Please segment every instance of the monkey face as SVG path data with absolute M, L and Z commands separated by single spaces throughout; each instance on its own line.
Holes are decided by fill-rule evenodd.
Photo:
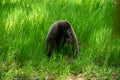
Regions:
M 66 39 L 69 39 L 67 38 L 72 39 L 71 30 L 69 29 L 65 29 L 64 31 L 64 35 Z

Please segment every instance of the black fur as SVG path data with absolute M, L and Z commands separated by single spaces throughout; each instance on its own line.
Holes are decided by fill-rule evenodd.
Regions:
M 46 40 L 46 48 L 48 57 L 52 57 L 51 56 L 54 50 L 61 50 L 59 49 L 64 48 L 70 44 L 72 44 L 74 48 L 74 50 L 76 53 L 77 55 L 79 52 L 78 41 L 76 37 L 76 35 L 72 27 L 68 21 L 62 20 L 58 20 L 60 21 L 57 21 L 51 25 L 51 26 L 48 33 Z

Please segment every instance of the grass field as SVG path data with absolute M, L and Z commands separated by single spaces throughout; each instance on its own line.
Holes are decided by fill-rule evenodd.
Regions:
M 120 39 L 114 39 L 112 36 L 113 23 L 114 7 L 114 2 L 111 0 L 0 0 L 0 80 L 70 80 L 68 79 L 77 80 L 119 80 L 120 78 Z M 78 57 L 73 59 L 71 57 L 68 61 L 68 57 L 61 54 L 56 54 L 58 53 L 53 54 L 51 59 L 47 58 L 45 50 L 45 41 L 48 30 L 51 24 L 58 20 L 68 20 L 72 25 L 80 43 L 80 53 Z

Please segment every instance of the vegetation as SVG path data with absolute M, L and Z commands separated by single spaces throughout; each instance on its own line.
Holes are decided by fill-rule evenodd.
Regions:
M 69 78 L 81 78 L 87 80 L 115 80 L 120 79 L 120 39 L 115 39 L 112 36 L 113 25 L 114 21 L 113 22 L 114 8 L 114 2 L 111 0 L 0 0 L 0 79 L 3 80 L 22 80 L 20 79 L 27 80 L 50 80 L 50 78 L 54 80 L 65 80 Z M 72 25 L 75 31 L 77 36 L 80 43 L 80 48 L 81 50 L 79 56 L 76 58 L 72 58 L 67 56 L 63 56 L 61 52 L 59 55 L 56 51 L 50 60 L 47 58 L 45 50 L 45 41 L 48 30 L 51 24 L 58 20 L 68 20 Z

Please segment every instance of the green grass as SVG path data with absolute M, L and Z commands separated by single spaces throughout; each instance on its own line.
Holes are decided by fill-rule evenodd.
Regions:
M 0 79 L 3 80 L 12 80 L 16 78 L 20 79 L 21 77 L 25 80 L 33 80 L 38 79 L 42 80 L 50 76 L 54 76 L 56 80 L 66 80 L 66 76 L 67 77 L 74 74 L 78 75 L 81 74 L 86 79 L 90 79 L 94 77 L 95 77 L 95 80 L 113 80 L 113 78 L 119 79 L 120 77 L 120 39 L 115 39 L 111 37 L 112 33 L 113 25 L 114 5 L 112 0 L 0 0 Z M 81 51 L 78 57 L 69 61 L 67 61 L 67 56 L 63 56 L 62 53 L 60 54 L 55 53 L 50 60 L 47 58 L 45 50 L 45 41 L 48 30 L 51 24 L 58 20 L 68 20 L 72 25 L 75 31 L 79 41 L 81 45 L 80 46 Z

